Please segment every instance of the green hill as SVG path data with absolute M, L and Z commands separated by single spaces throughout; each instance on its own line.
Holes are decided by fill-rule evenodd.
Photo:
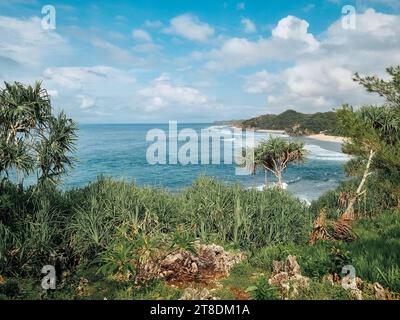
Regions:
M 336 117 L 336 113 L 332 111 L 330 112 L 307 114 L 301 113 L 294 110 L 288 110 L 278 115 L 270 114 L 262 115 L 257 117 L 241 121 L 241 127 L 249 127 L 263 129 L 283 130 L 292 135 L 299 135 L 319 133 L 323 131 L 329 134 L 334 134 L 337 122 Z

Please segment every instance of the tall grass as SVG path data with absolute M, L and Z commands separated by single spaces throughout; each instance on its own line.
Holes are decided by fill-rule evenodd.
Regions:
M 200 178 L 189 188 L 180 193 L 172 193 L 159 189 L 138 187 L 134 184 L 102 177 L 85 187 L 63 193 L 55 190 L 30 189 L 22 193 L 16 189 L 2 189 L 1 198 L 7 198 L 9 203 L 1 206 L 2 216 L 0 223 L 0 272 L 19 272 L 24 269 L 26 273 L 37 272 L 38 268 L 54 260 L 96 261 L 98 254 L 106 249 L 116 236 L 118 228 L 126 224 L 138 229 L 145 235 L 161 235 L 175 232 L 179 228 L 192 237 L 247 249 L 253 249 L 272 244 L 303 241 L 311 226 L 311 217 L 303 204 L 288 193 L 275 190 L 259 191 L 245 189 L 239 185 L 226 186 L 210 178 Z
M 305 205 L 288 193 L 271 189 L 260 192 L 256 190 L 248 190 L 238 185 L 232 186 L 225 186 L 212 179 L 202 178 L 182 194 L 181 199 L 185 207 L 183 220 L 187 224 L 193 224 L 197 234 L 206 241 L 215 240 L 222 242 L 231 242 L 244 249 L 254 249 L 270 244 L 289 242 L 303 242 L 311 227 L 311 218 Z
M 65 251 L 63 248 L 64 237 L 63 230 L 68 216 L 64 210 L 68 206 L 61 194 L 53 188 L 46 188 L 41 190 L 32 188 L 22 192 L 17 188 L 12 185 L 8 185 L 2 184 L 0 191 L 1 204 L 0 211 L 0 272 L 9 274 L 28 275 L 34 273 L 40 272 L 41 267 L 46 264 L 54 264 L 64 255 Z

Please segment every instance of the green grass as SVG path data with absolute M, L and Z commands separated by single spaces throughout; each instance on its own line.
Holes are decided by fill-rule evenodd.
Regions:
M 389 211 L 372 218 L 365 218 L 355 223 L 354 229 L 358 239 L 352 243 L 328 242 L 319 241 L 315 246 L 303 245 L 281 245 L 264 247 L 256 252 L 250 259 L 251 263 L 259 268 L 270 270 L 272 266 L 272 261 L 285 259 L 289 254 L 296 255 L 298 261 L 301 267 L 303 275 L 316 279 L 320 279 L 326 274 L 346 264 L 351 264 L 355 267 L 357 276 L 370 283 L 377 282 L 390 289 L 395 293 L 399 293 L 400 285 L 400 215 L 399 211 Z M 343 259 L 344 254 L 348 259 Z
M 353 264 L 359 277 L 370 283 L 377 281 L 394 292 L 400 293 L 400 216 L 398 211 L 373 211 L 353 226 L 358 239 L 351 243 L 318 242 L 315 246 L 309 246 L 307 242 L 318 207 L 328 206 L 333 219 L 338 191 L 328 193 L 309 208 L 288 193 L 275 190 L 257 191 L 245 189 L 239 185 L 227 186 L 209 178 L 200 178 L 189 188 L 179 193 L 171 193 L 164 190 L 139 187 L 133 184 L 102 177 L 86 187 L 64 192 L 53 189 L 30 188 L 22 192 L 12 185 L 2 184 L 0 190 L 0 274 L 8 280 L 0 288 L 0 298 L 25 299 L 121 299 L 177 299 L 183 290 L 167 286 L 163 281 L 151 281 L 137 286 L 132 280 L 124 282 L 116 281 L 113 276 L 120 271 L 134 273 L 136 266 L 162 247 L 164 251 L 179 247 L 190 250 L 196 238 L 203 242 L 221 244 L 226 248 L 244 251 L 248 259 L 232 270 L 230 277 L 221 281 L 223 287 L 215 293 L 219 298 L 232 299 L 238 296 L 247 296 L 254 299 L 274 299 L 274 295 L 264 280 L 270 275 L 273 260 L 284 260 L 289 254 L 296 255 L 304 275 L 312 279 L 310 288 L 299 295 L 305 299 L 330 299 L 336 296 L 341 299 L 346 297 L 340 288 L 329 286 L 321 279 L 328 273 L 339 272 L 342 265 Z M 55 265 L 59 276 L 59 290 L 46 292 L 41 289 L 39 281 L 41 268 L 47 264 Z M 86 288 L 77 293 L 81 278 L 87 279 Z M 384 197 L 377 192 L 374 198 Z M 246 293 L 249 286 L 255 289 Z

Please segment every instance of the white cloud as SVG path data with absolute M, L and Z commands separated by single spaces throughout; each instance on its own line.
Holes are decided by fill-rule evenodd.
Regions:
M 147 31 L 140 29 L 134 29 L 132 32 L 132 37 L 136 40 L 147 42 L 152 42 L 152 37 Z
M 173 18 L 170 22 L 170 26 L 168 28 L 164 28 L 163 31 L 168 34 L 176 35 L 187 39 L 192 41 L 201 42 L 207 42 L 214 34 L 214 29 L 206 23 L 200 21 L 197 17 L 190 14 L 185 14 Z
M 318 42 L 311 33 L 308 32 L 309 23 L 306 21 L 290 15 L 285 18 L 280 20 L 277 26 L 272 31 L 273 37 L 288 40 L 301 41 L 308 44 L 308 50 L 311 52 L 319 48 L 319 44 Z
M 63 108 L 73 118 L 90 122 L 100 117 L 105 121 L 109 121 L 127 114 L 131 105 L 134 101 L 136 86 L 136 81 L 132 72 L 125 71 L 107 66 L 95 66 L 91 67 L 70 67 L 48 68 L 43 72 L 43 85 L 52 92 L 57 91 L 57 95 L 52 97 L 53 106 Z
M 114 60 L 123 63 L 133 64 L 138 63 L 138 59 L 127 50 L 120 47 L 109 42 L 99 38 L 96 38 L 91 41 L 92 45 L 98 48 L 102 49 Z
M 246 81 L 245 86 L 245 91 L 249 93 L 263 93 L 268 92 L 272 90 L 277 81 L 276 77 L 272 74 L 266 71 L 267 70 L 263 70 L 249 76 L 245 77 Z
M 247 18 L 242 18 L 241 21 L 241 25 L 242 23 L 245 32 L 248 33 L 252 33 L 256 32 L 257 29 L 255 24 L 254 23 L 254 22 Z
M 145 111 L 155 111 L 167 107 L 172 107 L 174 108 L 179 107 L 180 111 L 192 108 L 212 106 L 217 104 L 216 100 L 208 97 L 197 89 L 186 86 L 173 84 L 169 76 L 165 74 L 163 74 L 152 82 L 150 86 L 141 89 L 137 92 L 145 98 Z
M 144 44 L 139 44 L 133 47 L 133 50 L 137 52 L 144 53 L 149 53 L 158 51 L 162 49 L 162 47 L 163 46 L 152 43 L 142 43 Z
M 0 56 L 21 65 L 33 66 L 37 66 L 51 58 L 56 57 L 60 59 L 70 52 L 69 46 L 66 40 L 60 36 L 57 32 L 44 30 L 41 26 L 41 19 L 34 17 L 27 19 L 18 19 L 4 16 L 0 16 Z
M 365 89 L 352 81 L 352 75 L 356 72 L 383 76 L 384 70 L 387 66 L 400 64 L 400 16 L 378 13 L 371 9 L 357 16 L 357 28 L 353 30 L 346 30 L 341 27 L 341 21 L 339 20 L 332 24 L 321 36 L 319 48 L 294 60 L 293 66 L 276 73 L 272 74 L 264 70 L 246 77 L 244 88 L 246 92 L 266 95 L 268 107 L 284 109 L 290 107 L 309 112 L 327 110 L 345 103 L 356 105 L 381 102 L 380 98 L 376 95 L 366 93 Z M 281 28 L 279 36 L 290 37 L 290 33 Z M 304 27 L 299 27 L 303 29 L 302 35 L 304 36 Z
M 95 85 L 102 83 L 106 85 L 113 84 L 108 90 L 112 90 L 112 87 L 118 84 L 125 83 L 129 83 L 131 84 L 135 82 L 135 78 L 129 73 L 107 66 L 96 66 L 92 67 L 70 67 L 46 68 L 43 74 L 44 79 L 47 81 L 57 85 L 64 89 L 71 89 L 75 90 L 79 89 L 90 88 L 95 89 Z
M 214 49 L 208 52 L 196 52 L 191 56 L 199 60 L 203 59 L 208 60 L 206 67 L 212 70 L 216 70 L 235 69 L 247 66 L 254 66 L 268 61 L 279 60 L 290 60 L 317 50 L 319 46 L 318 41 L 308 31 L 308 23 L 295 17 L 289 16 L 279 21 L 278 25 L 272 30 L 272 35 L 269 39 L 261 37 L 257 40 L 253 41 L 243 38 L 233 37 L 225 40 L 219 49 Z
M 84 95 L 80 95 L 76 96 L 80 99 L 81 99 L 81 103 L 80 107 L 83 109 L 89 109 L 95 106 L 95 102 L 96 100 L 92 97 Z

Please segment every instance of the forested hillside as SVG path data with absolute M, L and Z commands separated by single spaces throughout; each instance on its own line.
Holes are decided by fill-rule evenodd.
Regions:
M 288 133 L 294 135 L 298 135 L 318 133 L 322 131 L 333 135 L 335 132 L 337 122 L 336 117 L 336 113 L 332 111 L 331 112 L 308 114 L 301 113 L 294 110 L 288 110 L 278 115 L 269 114 L 262 115 L 257 117 L 242 121 L 241 124 L 244 127 L 250 127 L 264 129 L 284 130 Z

